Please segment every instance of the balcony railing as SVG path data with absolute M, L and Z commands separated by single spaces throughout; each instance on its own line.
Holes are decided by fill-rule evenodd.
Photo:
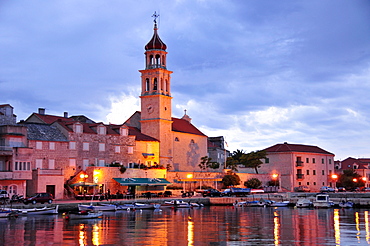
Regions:
M 301 161 L 297 160 L 296 163 L 296 167 L 303 167 L 304 165 L 303 166 L 303 161 Z
M 304 178 L 304 174 L 296 174 L 297 180 L 303 180 Z

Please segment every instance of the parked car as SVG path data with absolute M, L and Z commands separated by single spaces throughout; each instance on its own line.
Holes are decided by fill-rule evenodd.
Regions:
M 238 196 L 236 197 L 242 196 L 246 196 L 250 194 L 251 193 L 251 189 L 249 188 L 229 188 L 231 189 L 226 189 L 223 191 L 221 193 L 222 196 Z
M 213 197 L 217 197 L 215 196 L 219 197 L 222 196 L 222 193 L 219 191 L 215 189 L 206 189 L 208 190 L 204 190 L 203 193 L 203 197 L 208 197 L 206 196 Z
M 338 192 L 346 192 L 346 189 L 343 187 L 338 187 Z
M 324 186 L 320 188 L 320 192 L 335 192 L 338 190 L 336 188 L 325 186 Z
M 302 186 L 304 185 L 296 187 L 294 189 L 295 192 L 310 192 L 310 189 L 306 186 Z
M 50 204 L 52 203 L 53 199 L 53 198 L 52 194 L 48 193 L 36 193 L 36 194 L 30 197 L 25 198 L 24 200 L 24 204 L 33 203 L 31 204 L 41 203 L 43 203 L 42 204 L 46 202 Z
M 0 190 L 0 202 L 7 202 L 9 200 L 9 196 L 6 190 Z
M 365 189 L 364 187 L 362 191 L 365 192 L 370 192 L 370 187 L 365 187 Z

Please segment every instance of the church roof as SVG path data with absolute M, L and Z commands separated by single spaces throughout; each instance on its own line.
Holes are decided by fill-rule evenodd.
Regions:
M 173 123 L 172 126 L 172 131 L 187 133 L 204 136 L 206 136 L 192 124 L 187 120 L 184 119 L 172 118 Z
M 164 43 L 160 38 L 157 32 L 158 28 L 156 23 L 154 26 L 154 33 L 152 38 L 147 44 L 145 47 L 145 50 L 154 50 L 152 49 L 166 50 L 167 46 Z
M 316 146 L 305 145 L 297 144 L 289 144 L 285 142 L 284 144 L 277 144 L 268 148 L 264 149 L 264 151 L 269 152 L 303 152 L 312 153 L 325 154 L 334 155 L 334 154 L 327 151 Z
M 129 126 L 128 125 L 129 135 L 133 135 L 136 136 L 135 140 L 138 141 L 158 141 L 158 140 L 142 133 L 141 132 L 138 128 Z

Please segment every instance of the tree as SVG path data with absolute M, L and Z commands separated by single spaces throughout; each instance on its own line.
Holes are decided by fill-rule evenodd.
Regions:
M 255 178 L 252 178 L 244 182 L 244 186 L 248 187 L 249 188 L 257 188 L 261 187 L 262 183 L 259 179 Z
M 223 177 L 222 182 L 225 187 L 229 187 L 232 186 L 239 185 L 241 181 L 239 177 L 239 176 L 234 173 L 231 173 L 227 174 Z
M 263 151 L 253 151 L 247 154 L 243 154 L 241 158 L 240 157 L 241 164 L 245 166 L 245 167 L 254 168 L 256 172 L 257 175 L 258 173 L 258 168 L 264 163 L 260 160 L 262 159 L 266 159 L 266 152 L 262 150 Z
M 337 184 L 337 187 L 344 187 L 347 189 L 351 189 L 364 186 L 365 185 L 363 180 L 362 180 L 360 175 L 354 170 L 352 169 L 346 169 L 348 170 L 343 170 L 343 174 L 339 176 Z M 356 181 L 353 180 L 356 179 Z
M 202 170 L 206 170 L 208 168 L 216 169 L 220 167 L 219 163 L 215 162 L 212 162 L 212 158 L 211 158 L 207 156 L 203 156 L 205 157 L 201 157 L 201 161 L 198 166 Z
M 243 152 L 245 151 L 241 150 L 238 149 L 232 153 L 230 157 L 227 158 L 226 163 L 226 168 L 228 168 L 234 171 L 238 171 L 237 168 L 238 165 L 241 164 L 241 157 L 246 154 Z

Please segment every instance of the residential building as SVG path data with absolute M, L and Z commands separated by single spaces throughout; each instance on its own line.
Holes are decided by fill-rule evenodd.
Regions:
M 270 173 L 272 178 L 273 173 L 278 175 L 278 176 L 281 187 L 289 191 L 293 191 L 295 186 L 296 187 L 303 185 L 308 186 L 311 191 L 319 191 L 320 187 L 325 186 L 335 187 L 335 181 L 331 176 L 334 172 L 334 154 L 316 146 L 297 144 L 290 144 L 286 142 L 285 143 L 272 146 L 264 149 L 268 155 L 259 169 L 259 173 Z

